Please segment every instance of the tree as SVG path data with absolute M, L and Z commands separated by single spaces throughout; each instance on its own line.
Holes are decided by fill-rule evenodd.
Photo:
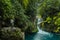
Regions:
M 29 27 L 34 28 L 35 28 L 35 22 L 36 20 L 35 21 L 36 17 L 37 12 L 36 14 L 37 7 L 36 9 L 37 5 L 36 7 L 37 3 L 36 5 L 37 1 L 38 0 L 0 0 L 0 6 L 1 4 L 0 9 L 1 11 L 2 9 L 1 14 L 1 18 L 0 18 L 2 22 L 1 25 L 2 23 L 2 27 L 6 27 L 4 26 L 9 27 L 11 26 L 12 28 L 13 26 L 21 28 L 23 30 L 27 29 Z M 31 24 L 33 25 L 30 25 Z M 32 26 L 33 26 L 34 27 L 32 27 Z

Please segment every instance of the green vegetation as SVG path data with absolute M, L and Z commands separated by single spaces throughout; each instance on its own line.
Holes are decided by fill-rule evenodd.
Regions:
M 35 2 L 36 4 L 36 0 L 31 1 L 33 0 L 0 0 L 0 6 L 1 4 L 0 8 L 1 12 L 0 14 L 0 18 L 1 24 L 0 25 L 1 29 L 3 27 L 14 27 L 12 26 L 17 27 L 19 27 L 19 28 L 23 30 L 21 31 L 26 31 L 24 30 L 28 31 L 27 30 L 28 27 L 29 28 L 29 30 L 28 28 L 28 30 L 34 31 L 36 28 L 37 29 L 35 25 L 36 25 L 35 21 L 36 23 L 36 13 L 37 15 L 36 10 L 38 10 L 34 8 L 37 8 L 34 6 L 36 6 Z M 29 27 L 31 27 L 33 29 L 34 29 L 34 30 L 33 30 L 30 29 Z M 15 22 L 11 23 L 11 21 L 12 20 Z M 12 25 L 12 24 L 13 24 L 14 25 Z
M 58 0 L 44 0 L 41 4 L 40 8 L 39 6 L 39 10 L 40 12 L 39 13 L 43 19 L 43 22 L 40 24 L 42 29 L 47 31 L 50 32 L 60 33 L 60 1 Z
M 37 32 L 38 30 L 37 30 L 37 20 L 36 20 L 37 19 L 36 16 L 38 16 L 38 17 L 43 19 L 43 22 L 40 25 L 41 28 L 46 31 L 48 31 L 48 32 L 55 32 L 55 33 L 60 33 L 60 1 L 59 0 L 0 0 L 0 30 L 2 35 L 2 39 L 4 38 L 5 39 L 6 36 L 7 36 L 7 38 L 6 39 L 9 39 L 11 34 L 12 34 L 12 36 L 16 36 L 13 38 L 18 37 L 18 39 L 16 39 L 16 40 L 19 40 L 19 38 L 20 36 L 18 37 L 18 35 L 20 35 L 21 34 L 21 32 L 33 33 L 34 32 L 34 33 Z M 14 32 L 11 31 L 15 27 L 15 28 L 18 27 L 19 29 L 22 29 L 16 33 L 17 28 Z M 8 28 L 5 30 L 4 28 Z M 12 28 L 9 30 L 10 27 Z M 4 30 L 2 31 L 2 30 Z M 6 35 L 5 34 L 6 33 Z M 17 35 L 17 34 L 19 34 Z M 5 36 L 3 37 L 3 36 Z M 8 36 L 7 35 L 8 35 Z M 8 37 L 9 37 L 9 38 Z M 12 40 L 12 39 L 11 39 Z M 15 39 L 14 40 L 15 40 Z
M 1 36 L 2 36 L 2 40 L 6 39 L 6 40 L 9 40 L 9 39 L 11 40 L 19 40 L 19 38 L 20 36 L 19 35 L 21 35 L 21 32 L 28 32 L 28 33 L 37 32 L 38 31 L 36 26 L 36 15 L 37 13 L 36 13 L 37 7 L 36 7 L 36 4 L 38 1 L 37 0 L 0 0 L 0 30 L 2 35 Z M 21 29 L 21 32 L 19 31 L 17 33 L 16 32 L 12 32 L 12 30 L 14 27 L 18 27 L 19 29 Z M 10 39 L 11 36 L 14 36 L 14 37 L 12 37 L 13 39 Z M 7 27 L 7 29 L 6 30 L 2 28 L 6 28 Z M 19 32 L 20 34 L 16 35 Z M 17 37 L 18 39 L 14 39 L 15 38 Z M 11 29 L 8 28 L 11 27 Z M 3 32 L 1 30 L 3 30 Z M 7 31 L 5 32 L 5 31 Z M 5 33 L 7 33 L 5 34 Z M 7 38 L 6 38 L 7 37 Z

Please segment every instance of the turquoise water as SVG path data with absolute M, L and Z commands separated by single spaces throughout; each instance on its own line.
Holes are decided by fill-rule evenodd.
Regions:
M 60 40 L 60 36 L 55 34 L 42 34 L 38 33 L 34 34 L 35 33 L 31 34 L 26 34 L 25 39 L 26 40 Z
M 25 36 L 25 40 L 60 40 L 60 35 L 52 33 L 46 32 L 39 28 L 40 27 L 40 23 L 43 21 L 39 18 L 38 19 L 37 26 L 38 32 L 36 33 L 26 34 Z

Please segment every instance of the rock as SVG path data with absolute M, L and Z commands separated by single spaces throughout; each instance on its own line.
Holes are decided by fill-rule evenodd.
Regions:
M 21 32 L 21 29 L 20 29 L 16 27 L 5 27 L 0 30 L 0 36 L 1 34 L 0 38 L 1 37 L 0 39 L 3 40 L 24 40 L 24 32 Z

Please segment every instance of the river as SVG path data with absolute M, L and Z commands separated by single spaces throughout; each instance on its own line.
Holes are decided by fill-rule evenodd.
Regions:
M 37 27 L 39 31 L 37 33 L 27 34 L 25 36 L 25 40 L 60 40 L 60 35 L 59 35 L 52 33 L 46 32 L 42 30 L 39 28 L 39 23 L 40 25 L 41 21 L 42 20 L 38 19 Z

